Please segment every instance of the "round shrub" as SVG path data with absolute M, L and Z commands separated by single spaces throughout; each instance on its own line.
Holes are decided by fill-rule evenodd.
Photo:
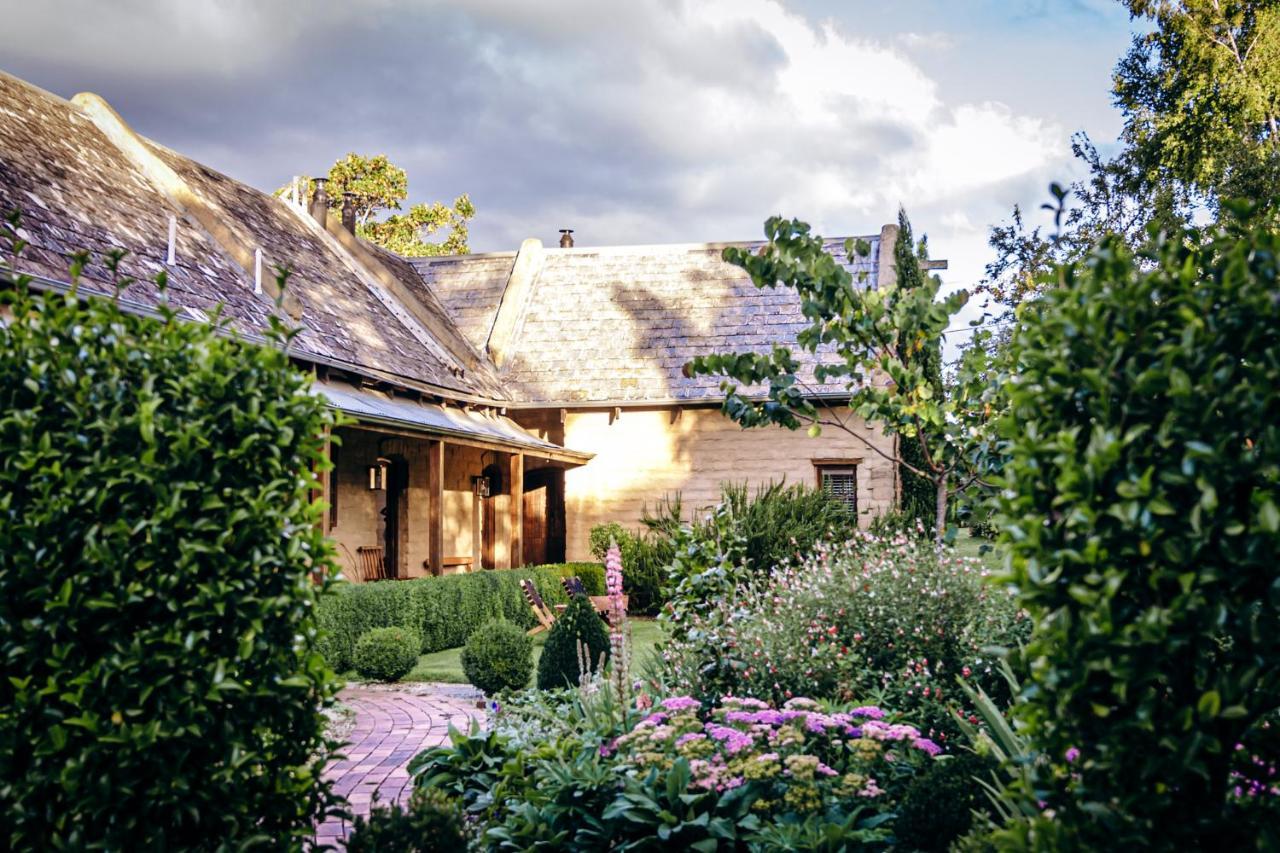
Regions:
M 389 627 L 374 629 L 366 633 L 357 641 L 353 654 L 353 664 L 358 674 L 367 679 L 383 682 L 397 682 L 412 670 L 417 661 L 420 641 L 416 635 L 402 628 Z
M 462 813 L 456 802 L 439 790 L 417 787 L 411 795 L 406 808 L 394 803 L 382 807 L 375 802 L 368 818 L 356 815 L 351 834 L 345 843 L 346 853 L 453 853 L 467 848 Z
M 1107 240 L 1082 264 L 1060 270 L 1061 284 L 1029 306 L 1013 336 L 1009 415 L 1000 423 L 1009 456 L 997 520 L 1011 557 L 1011 577 L 1038 626 L 1025 654 L 1032 667 L 1017 709 L 1061 786 L 1051 797 L 1059 829 L 1086 849 L 1252 849 L 1265 824 L 1249 824 L 1230 807 L 1237 744 L 1280 703 L 1280 679 L 1273 674 L 1280 650 L 1280 304 L 1280 233 L 1266 224 L 1251 225 L 1247 208 L 1227 205 L 1245 219 L 1209 233 L 1186 231 L 1160 238 L 1150 257 L 1134 258 L 1119 240 Z
M 231 849 L 268 837 L 281 848 L 300 845 L 333 798 L 318 772 L 328 757 L 321 709 L 338 685 L 317 651 L 316 602 L 333 562 L 310 497 L 328 415 L 282 350 L 246 344 L 208 324 L 184 322 L 159 303 L 160 320 L 129 315 L 106 298 L 30 294 L 22 282 L 0 291 L 0 414 L 0 716 L 0 849 Z
M 908 786 L 898 806 L 893 832 L 901 849 L 943 853 L 950 848 L 952 841 L 965 834 L 973 823 L 973 811 L 987 811 L 991 807 L 984 790 L 976 780 L 980 779 L 992 783 L 992 771 L 999 767 L 995 763 L 972 753 L 961 753 L 947 759 L 934 761 L 926 771 L 916 776 Z
M 538 664 L 537 685 L 539 689 L 553 689 L 578 685 L 580 676 L 578 643 L 586 645 L 589 669 L 593 672 L 600 670 L 602 658 L 606 663 L 610 652 L 609 634 L 604 623 L 587 597 L 579 595 L 574 598 L 554 623 L 546 641 Z
M 523 629 L 505 620 L 492 620 L 472 634 L 462 651 L 461 662 L 464 674 L 470 683 L 488 695 L 507 689 L 522 689 L 528 685 L 533 669 L 532 652 L 534 643 Z

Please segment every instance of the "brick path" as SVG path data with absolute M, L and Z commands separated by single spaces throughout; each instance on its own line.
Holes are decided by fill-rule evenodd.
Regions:
M 446 743 L 450 724 L 465 731 L 472 719 L 482 719 L 485 713 L 476 706 L 481 695 L 468 686 L 438 684 L 402 684 L 385 686 L 353 685 L 342 691 L 338 700 L 355 712 L 354 728 L 347 737 L 348 745 L 340 751 L 345 757 L 326 768 L 326 776 L 335 780 L 335 792 L 346 797 L 354 814 L 368 815 L 374 791 L 378 793 L 380 803 L 405 802 L 411 790 L 406 764 L 421 750 Z M 331 819 L 317 827 L 316 845 L 334 845 L 347 836 L 350 826 L 345 820 Z

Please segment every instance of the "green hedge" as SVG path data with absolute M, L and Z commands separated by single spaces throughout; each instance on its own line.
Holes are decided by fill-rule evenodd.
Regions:
M 351 669 L 354 644 L 369 630 L 382 627 L 403 627 L 421 637 L 423 654 L 464 645 L 470 634 L 490 619 L 501 618 L 528 629 L 536 621 L 521 592 L 520 581 L 531 578 L 547 604 L 568 602 L 560 579 L 573 575 L 580 577 L 589 594 L 604 594 L 603 567 L 593 563 L 569 563 L 534 567 L 361 584 L 341 583 L 319 601 L 318 616 L 323 635 L 321 649 L 331 666 L 340 673 Z

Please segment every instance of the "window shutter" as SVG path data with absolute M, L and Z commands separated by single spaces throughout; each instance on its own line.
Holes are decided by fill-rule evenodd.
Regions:
M 829 493 L 841 500 L 848 508 L 851 513 L 857 513 L 857 499 L 856 466 L 834 468 L 820 468 L 822 488 Z

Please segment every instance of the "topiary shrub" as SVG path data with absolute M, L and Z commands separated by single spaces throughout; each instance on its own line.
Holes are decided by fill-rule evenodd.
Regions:
M 533 671 L 533 640 L 522 628 L 504 620 L 493 620 L 482 626 L 469 638 L 460 656 L 463 672 L 470 683 L 488 695 L 507 689 L 522 689 L 528 685 Z
M 412 632 L 398 627 L 373 629 L 362 636 L 357 643 L 353 655 L 353 665 L 358 674 L 367 679 L 384 682 L 397 682 L 411 671 L 417 661 L 420 641 Z
M 582 643 L 586 646 L 590 671 L 595 672 L 601 668 L 602 655 L 606 663 L 610 652 L 609 636 L 605 624 L 586 596 L 576 596 L 553 624 L 543 648 L 538 667 L 537 685 L 540 690 L 577 686 L 580 676 L 578 643 Z
M 182 321 L 161 301 L 156 319 L 128 314 L 109 298 L 30 293 L 27 280 L 0 274 L 0 543 L 0 814 L 0 847 L 7 849 L 233 849 L 267 840 L 282 848 L 298 847 L 335 798 L 319 774 L 330 753 L 320 712 L 338 686 L 316 649 L 318 584 L 334 567 L 309 490 L 319 487 L 311 472 L 322 464 L 322 434 L 331 417 L 284 352 L 239 341 L 223 326 Z
M 948 758 L 934 761 L 924 772 L 917 775 L 907 787 L 898 806 L 893 831 L 900 849 L 942 853 L 948 850 L 953 841 L 968 832 L 973 822 L 973 811 L 986 812 L 990 810 L 990 803 L 977 779 L 992 783 L 992 773 L 998 766 L 995 762 L 972 753 L 961 753 Z
M 1060 270 L 1061 284 L 1023 310 L 1013 340 L 1009 414 L 1000 425 L 1009 455 L 997 521 L 1011 558 L 1011 576 L 1038 625 L 1025 654 L 1031 666 L 1018 712 L 1054 771 L 1045 773 L 1057 827 L 1083 849 L 1253 849 L 1264 824 L 1252 823 L 1230 802 L 1236 746 L 1280 701 L 1280 445 L 1280 233 L 1250 222 L 1247 206 L 1230 205 L 1243 220 L 1205 234 L 1192 230 L 1160 237 L 1150 257 L 1134 258 L 1119 240 L 1106 240 L 1084 263 Z
M 353 822 L 352 832 L 345 842 L 346 853 L 453 853 L 467 848 L 463 817 L 457 804 L 441 791 L 420 787 L 414 789 L 406 808 L 394 803 L 380 807 L 375 800 L 369 817 L 357 816 Z

